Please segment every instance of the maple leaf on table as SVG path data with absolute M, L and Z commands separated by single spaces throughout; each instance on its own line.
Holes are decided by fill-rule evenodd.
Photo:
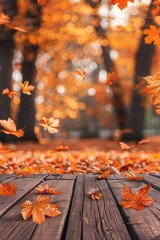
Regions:
M 60 120 L 58 119 L 54 119 L 53 117 L 49 118 L 43 117 L 40 121 L 40 126 L 41 126 L 45 129 L 43 130 L 48 130 L 49 133 L 53 134 L 58 132 L 59 131 L 58 129 L 60 126 Z
M 150 25 L 150 29 L 145 29 L 143 33 L 146 35 L 147 35 L 149 36 L 145 37 L 145 43 L 147 44 L 151 44 L 153 42 L 154 45 L 160 46 L 160 31 L 156 26 L 152 25 Z
M 23 93 L 29 95 L 31 95 L 31 91 L 32 91 L 36 88 L 33 86 L 28 84 L 30 83 L 27 81 L 23 82 L 25 83 L 20 83 L 20 88 L 22 92 Z
M 86 194 L 89 195 L 92 200 L 98 200 L 102 199 L 103 196 L 101 192 L 99 191 L 90 191 Z
M 130 2 L 134 3 L 134 0 L 111 0 L 111 4 L 114 5 L 119 4 L 117 5 L 118 7 L 118 8 L 122 10 L 127 7 L 128 2 Z
M 54 217 L 60 215 L 61 213 L 58 209 L 56 204 L 50 204 L 50 198 L 46 196 L 38 196 L 36 200 L 32 204 L 32 202 L 28 200 L 21 204 L 21 205 L 22 208 L 21 213 L 25 221 L 27 219 L 32 215 L 32 219 L 34 223 L 35 222 L 39 224 L 42 224 L 45 220 L 45 215 L 50 217 Z
M 154 199 L 146 195 L 149 193 L 151 184 L 149 184 L 144 187 L 143 187 L 135 193 L 132 193 L 131 189 L 127 186 L 126 185 L 123 187 L 123 191 L 122 196 L 126 201 L 118 203 L 125 208 L 132 208 L 138 210 L 142 210 L 147 206 L 151 206 L 151 205 L 154 201 Z
M 7 184 L 0 184 L 0 195 L 11 196 L 15 195 L 16 193 L 16 184 L 15 183 L 11 185 L 10 183 L 5 183 Z
M 4 129 L 5 130 L 0 130 L 1 132 L 5 132 L 4 133 L 13 135 L 19 138 L 23 136 L 24 135 L 24 131 L 21 129 L 17 130 L 16 127 L 15 123 L 14 122 L 11 118 L 8 118 L 8 120 L 0 120 L 0 124 Z
M 59 194 L 63 193 L 55 190 L 57 189 L 49 187 L 48 184 L 43 185 L 45 186 L 39 185 L 40 186 L 36 187 L 36 191 L 37 189 L 38 193 L 42 194 L 46 194 L 47 193 L 51 195 L 58 194 Z
M 18 93 L 15 91 L 11 91 L 7 88 L 6 88 L 2 91 L 2 95 L 7 95 L 10 99 L 14 97 L 14 96 L 18 96 Z

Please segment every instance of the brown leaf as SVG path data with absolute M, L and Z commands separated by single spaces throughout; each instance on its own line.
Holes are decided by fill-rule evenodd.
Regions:
M 10 99 L 14 97 L 14 96 L 18 96 L 18 93 L 14 91 L 11 91 L 7 88 L 2 91 L 2 95 L 7 95 Z
M 122 173 L 122 177 L 123 175 L 126 179 L 130 180 L 134 180 L 139 181 L 143 179 L 143 177 L 142 176 L 138 176 L 134 171 L 129 168 L 128 171 Z
M 132 208 L 138 210 L 142 210 L 145 208 L 143 207 L 150 206 L 154 201 L 155 200 L 148 196 L 146 195 L 149 193 L 150 189 L 150 184 L 149 184 L 144 187 L 143 187 L 134 194 L 129 187 L 125 185 L 123 188 L 123 190 L 122 197 L 127 201 L 121 202 L 120 201 L 120 205 L 121 205 L 125 208 Z
M 7 182 L 6 184 L 0 184 L 0 195 L 11 196 L 15 195 L 16 193 L 16 184 L 15 183 L 11 185 L 11 184 Z
M 60 120 L 58 119 L 54 119 L 53 117 L 49 118 L 43 117 L 40 121 L 40 126 L 41 126 L 45 129 L 43 130 L 48 130 L 49 133 L 53 134 L 58 132 L 59 130 L 60 124 Z
M 46 196 L 38 196 L 36 200 L 32 204 L 32 202 L 28 200 L 21 204 L 22 209 L 21 212 L 22 215 L 25 221 L 27 219 L 32 215 L 32 219 L 34 223 L 35 222 L 39 224 L 42 224 L 45 220 L 45 215 L 50 217 L 54 217 L 60 215 L 61 213 L 58 209 L 56 204 L 50 204 L 50 198 Z
M 29 95 L 31 95 L 31 91 L 33 91 L 35 87 L 31 85 L 30 86 L 28 81 L 23 82 L 25 83 L 20 83 L 20 86 L 22 93 Z
M 107 85 L 112 85 L 115 81 L 117 79 L 117 75 L 116 72 L 112 71 L 114 72 L 108 74 L 107 77 Z
M 52 188 L 47 185 L 49 184 L 44 184 L 46 185 L 41 186 L 43 185 L 38 185 L 40 186 L 36 187 L 36 191 L 37 189 L 38 193 L 43 194 L 47 194 L 47 193 L 51 195 L 60 194 L 62 193 L 58 191 L 57 192 L 55 188 Z
M 0 120 L 0 125 L 6 130 L 0 130 L 1 132 L 5 132 L 4 133 L 13 135 L 19 138 L 23 136 L 24 135 L 24 131 L 22 129 L 16 130 L 16 126 L 14 122 L 11 118 L 8 118 L 8 120 Z
M 103 196 L 101 192 L 99 191 L 92 191 L 94 192 L 89 192 L 87 193 L 90 197 L 92 200 L 98 200 L 102 199 Z
M 81 68 L 81 70 L 76 70 L 72 72 L 73 77 L 77 80 L 78 80 L 82 81 L 85 77 L 86 79 L 86 74 L 85 70 Z
M 130 146 L 127 144 L 123 142 L 119 142 L 120 146 L 122 150 L 128 150 L 135 147 L 135 145 Z

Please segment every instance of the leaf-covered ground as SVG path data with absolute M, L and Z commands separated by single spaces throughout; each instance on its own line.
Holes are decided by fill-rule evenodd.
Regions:
M 150 142 L 127 150 L 121 150 L 119 142 L 99 139 L 84 140 L 65 140 L 65 147 L 61 146 L 61 140 L 54 140 L 45 145 L 41 145 L 30 143 L 11 144 L 0 147 L 0 174 L 7 173 L 11 174 L 14 173 L 22 175 L 44 173 L 56 173 L 60 174 L 75 173 L 94 173 L 101 174 L 107 171 L 112 172 L 108 167 L 112 167 L 116 168 L 118 172 L 122 170 L 128 170 L 129 167 L 136 173 L 154 173 L 152 172 L 160 173 L 160 160 L 159 137 L 153 137 Z M 130 147 L 135 144 L 129 143 Z

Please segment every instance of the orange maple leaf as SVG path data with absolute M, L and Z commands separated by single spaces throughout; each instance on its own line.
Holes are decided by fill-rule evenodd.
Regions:
M 108 178 L 113 174 L 118 174 L 119 172 L 115 167 L 111 166 L 108 166 L 106 167 L 104 172 L 98 176 L 98 179 L 103 179 Z
M 143 33 L 146 35 L 147 35 L 149 36 L 145 37 L 145 43 L 150 44 L 153 42 L 154 45 L 160 46 L 160 31 L 156 26 L 152 25 L 150 25 L 150 29 L 145 29 Z
M 44 129 L 45 130 L 47 129 L 49 133 L 53 134 L 58 132 L 58 128 L 60 127 L 60 123 L 59 119 L 54 119 L 53 117 L 49 118 L 44 117 L 40 120 L 40 124 Z
M 6 88 L 2 91 L 2 95 L 7 95 L 10 99 L 14 97 L 14 96 L 18 96 L 18 93 L 14 91 L 11 91 L 7 88 Z
M 44 7 L 46 7 L 49 3 L 51 0 L 38 0 L 38 5 Z
M 98 200 L 102 199 L 103 196 L 101 192 L 99 191 L 90 191 L 86 194 L 89 195 L 92 200 Z
M 50 204 L 50 198 L 46 196 L 38 196 L 36 200 L 32 204 L 32 202 L 28 200 L 21 204 L 22 209 L 21 212 L 22 215 L 25 221 L 27 219 L 32 215 L 32 219 L 34 223 L 35 222 L 39 224 L 42 224 L 45 220 L 45 215 L 50 217 L 54 217 L 60 215 L 61 213 L 58 209 L 56 204 Z
M 25 83 L 20 83 L 20 86 L 22 93 L 29 95 L 31 95 L 31 91 L 33 91 L 35 87 L 31 85 L 30 86 L 28 81 L 23 82 Z
M 7 184 L 0 184 L 0 195 L 11 196 L 15 195 L 16 193 L 16 184 L 15 183 L 11 185 L 10 183 L 5 183 Z
M 14 122 L 11 118 L 8 118 L 8 120 L 0 120 L 0 125 L 4 128 L 6 129 L 4 130 L 0 130 L 1 132 L 5 132 L 4 133 L 13 135 L 19 138 L 23 136 L 24 135 L 24 131 L 22 129 L 16 130 L 16 126 Z
M 129 187 L 125 185 L 123 188 L 123 190 L 122 197 L 127 201 L 121 202 L 120 201 L 120 205 L 121 205 L 125 208 L 132 208 L 138 210 L 142 210 L 145 208 L 143 207 L 150 206 L 154 201 L 154 199 L 146 195 L 149 193 L 151 184 L 149 184 L 144 187 L 143 187 L 134 194 Z
M 85 77 L 86 79 L 86 74 L 85 70 L 81 68 L 80 70 L 76 70 L 72 72 L 73 77 L 77 80 L 78 80 L 82 81 Z
M 134 0 L 111 0 L 111 4 L 114 5 L 119 4 L 117 5 L 119 9 L 120 8 L 122 10 L 127 7 L 128 2 L 130 2 L 134 3 Z
M 58 194 L 59 194 L 63 193 L 55 190 L 57 189 L 49 187 L 48 184 L 44 184 L 46 185 L 41 186 L 43 185 L 38 185 L 40 186 L 36 187 L 36 191 L 37 189 L 38 193 L 42 194 L 46 194 L 47 193 L 51 195 Z
M 139 181 L 143 179 L 143 177 L 142 176 L 138 176 L 130 167 L 128 170 L 129 171 L 127 171 L 121 174 L 127 179 L 130 180 L 134 180 Z
M 112 85 L 115 81 L 117 79 L 117 75 L 116 72 L 112 71 L 114 72 L 108 74 L 107 77 L 107 85 Z
M 155 18 L 155 16 L 159 16 L 160 14 L 160 1 L 159 0 L 155 0 L 152 4 L 154 7 L 155 8 L 151 9 L 152 14 Z

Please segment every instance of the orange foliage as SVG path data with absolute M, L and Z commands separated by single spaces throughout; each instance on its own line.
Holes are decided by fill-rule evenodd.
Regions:
M 22 129 L 16 130 L 16 126 L 14 122 L 11 118 L 8 118 L 8 120 L 0 120 L 0 125 L 6 130 L 0 130 L 1 132 L 5 132 L 4 133 L 13 135 L 19 138 L 22 137 L 23 137 L 24 133 L 24 131 Z
M 25 220 L 29 218 L 32 214 L 32 218 L 33 222 L 35 222 L 39 224 L 42 224 L 45 220 L 45 215 L 52 218 L 61 214 L 61 213 L 58 209 L 56 204 L 50 204 L 50 198 L 46 196 L 38 196 L 36 200 L 32 204 L 32 202 L 28 200 L 21 204 L 22 208 L 21 213 L 24 219 Z
M 40 125 L 45 129 L 43 130 L 48 130 L 49 133 L 53 134 L 58 132 L 59 131 L 60 123 L 59 119 L 54 119 L 53 117 L 49 118 L 43 117 L 40 121 Z
M 29 95 L 31 95 L 31 91 L 33 91 L 35 87 L 31 85 L 30 86 L 28 81 L 23 82 L 25 83 L 20 83 L 20 88 L 22 92 L 23 93 Z
M 11 91 L 7 88 L 2 91 L 2 95 L 7 95 L 10 99 L 15 96 L 18 96 L 18 93 L 14 91 Z
M 48 184 L 43 185 L 45 186 L 39 185 L 40 186 L 36 187 L 36 191 L 37 189 L 38 193 L 42 194 L 46 194 L 47 193 L 51 195 L 57 194 L 61 194 L 61 192 L 55 190 L 57 189 L 53 188 L 52 188 L 48 186 Z
M 12 196 L 16 194 L 16 184 L 12 184 L 12 185 L 9 183 L 5 183 L 7 184 L 0 184 L 0 195 L 8 196 Z
M 160 32 L 159 28 L 155 27 L 157 26 L 151 25 L 150 24 L 150 29 L 145 29 L 144 32 L 145 35 L 149 35 L 146 37 L 145 38 L 145 43 L 147 44 L 151 44 L 153 42 L 154 45 L 160 46 Z
M 116 5 L 116 3 L 118 7 L 122 10 L 127 7 L 128 2 L 132 2 L 133 4 L 134 0 L 111 0 L 111 3 L 112 5 Z

